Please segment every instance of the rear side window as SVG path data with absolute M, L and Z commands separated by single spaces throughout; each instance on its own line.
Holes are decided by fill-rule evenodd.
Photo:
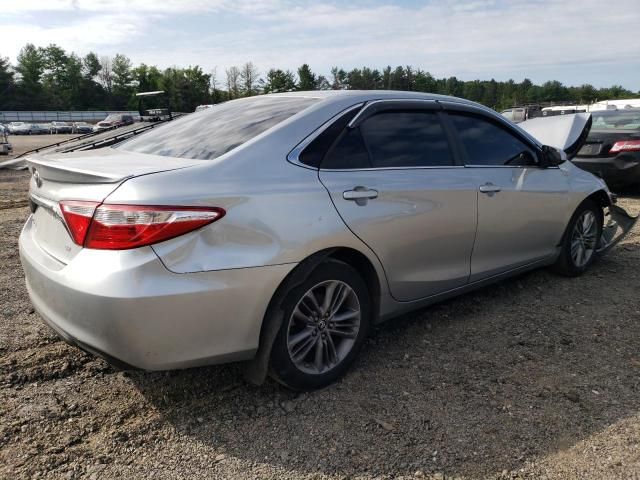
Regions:
M 117 147 L 128 151 L 165 156 L 207 160 L 216 158 L 230 151 L 317 102 L 319 98 L 297 97 L 268 97 L 264 96 L 224 103 L 170 122 L 149 132 L 125 142 Z
M 355 108 L 344 114 L 336 120 L 314 139 L 304 150 L 299 156 L 299 161 L 304 164 L 317 168 L 319 168 L 325 155 L 341 133 L 360 110 L 359 108 Z
M 397 111 L 378 113 L 364 121 L 359 128 L 345 130 L 329 152 L 322 164 L 322 168 L 337 169 L 419 167 L 449 166 L 453 164 L 453 159 L 444 129 L 436 112 L 418 111 L 405 112 Z
M 525 143 L 501 127 L 479 116 L 448 113 L 456 129 L 466 155 L 466 165 L 488 166 L 494 165 L 523 166 L 534 164 L 536 156 L 533 150 Z
M 370 168 L 371 166 L 369 155 L 361 135 L 359 127 L 354 129 L 347 129 L 343 130 L 342 134 L 327 154 L 321 165 L 323 169 L 353 169 Z

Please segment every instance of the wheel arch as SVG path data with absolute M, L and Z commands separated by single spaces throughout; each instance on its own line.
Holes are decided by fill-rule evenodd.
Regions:
M 309 256 L 302 261 L 283 279 L 273 295 L 266 309 L 261 328 L 258 348 L 254 359 L 246 363 L 244 370 L 245 379 L 251 383 L 258 385 L 262 384 L 267 376 L 272 346 L 283 320 L 283 314 L 281 307 L 289 291 L 304 282 L 319 265 L 328 260 L 336 260 L 347 264 L 354 268 L 362 277 L 368 289 L 372 302 L 371 309 L 373 316 L 372 324 L 376 324 L 378 317 L 379 319 L 383 277 L 382 279 L 371 260 L 363 253 L 353 248 L 347 247 L 331 247 L 317 252 Z
M 574 215 L 577 210 L 587 201 L 592 201 L 594 202 L 603 209 L 611 205 L 611 201 L 608 193 L 603 189 L 599 189 L 592 192 L 581 200 L 573 209 L 570 215 L 566 225 L 561 238 L 557 245 L 559 247 L 562 245 L 566 237 L 570 225 Z
M 603 189 L 600 189 L 593 192 L 586 197 L 581 203 L 582 204 L 586 200 L 590 200 L 594 201 L 603 208 L 609 207 L 611 202 L 610 198 L 607 192 Z

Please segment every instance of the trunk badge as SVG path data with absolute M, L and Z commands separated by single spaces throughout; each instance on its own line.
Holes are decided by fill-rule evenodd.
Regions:
M 36 185 L 39 189 L 42 186 L 43 182 L 38 171 L 35 169 L 34 168 L 33 174 L 33 178 Z

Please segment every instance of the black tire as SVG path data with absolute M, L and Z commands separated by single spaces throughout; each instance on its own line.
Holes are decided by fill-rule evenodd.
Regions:
M 370 294 L 364 281 L 354 268 L 347 264 L 336 260 L 330 260 L 322 263 L 300 284 L 295 287 L 286 295 L 282 305 L 283 320 L 271 350 L 270 375 L 276 380 L 290 389 L 304 391 L 317 389 L 329 385 L 344 375 L 359 353 L 368 334 L 372 314 Z M 345 353 L 341 360 L 327 371 L 315 373 L 306 372 L 300 369 L 293 360 L 288 347 L 290 328 L 294 328 L 292 319 L 294 310 L 309 291 L 331 281 L 347 285 L 356 296 L 360 311 L 359 327 L 352 345 Z M 316 342 L 327 342 L 317 337 Z
M 581 203 L 574 213 L 568 225 L 563 238 L 561 252 L 556 262 L 552 268 L 556 273 L 567 276 L 573 277 L 581 275 L 588 270 L 596 259 L 597 255 L 596 250 L 599 245 L 602 234 L 603 222 L 603 209 L 595 202 L 589 199 Z M 572 243 L 574 240 L 574 231 L 579 220 L 582 219 L 585 212 L 591 212 L 595 217 L 596 222 L 595 243 L 594 250 L 585 263 L 578 263 L 572 254 Z

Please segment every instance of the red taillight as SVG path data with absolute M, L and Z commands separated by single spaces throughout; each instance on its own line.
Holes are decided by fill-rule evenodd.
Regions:
M 623 152 L 627 152 L 640 151 L 640 140 L 626 140 L 620 141 L 615 142 L 609 151 L 610 154 L 615 154 Z
M 60 208 L 69 231 L 75 243 L 82 246 L 84 242 L 88 230 L 95 210 L 99 203 L 95 202 L 79 201 L 60 201 Z
M 117 250 L 134 248 L 161 242 L 187 233 L 211 223 L 225 216 L 225 211 L 220 208 L 169 206 L 156 206 L 92 204 L 93 208 L 87 222 L 82 223 L 73 216 L 70 221 L 65 213 L 65 219 L 75 242 L 87 248 Z M 87 207 L 91 202 L 61 202 L 61 207 L 64 211 L 74 204 L 81 204 Z M 76 228 L 82 230 L 76 234 Z

